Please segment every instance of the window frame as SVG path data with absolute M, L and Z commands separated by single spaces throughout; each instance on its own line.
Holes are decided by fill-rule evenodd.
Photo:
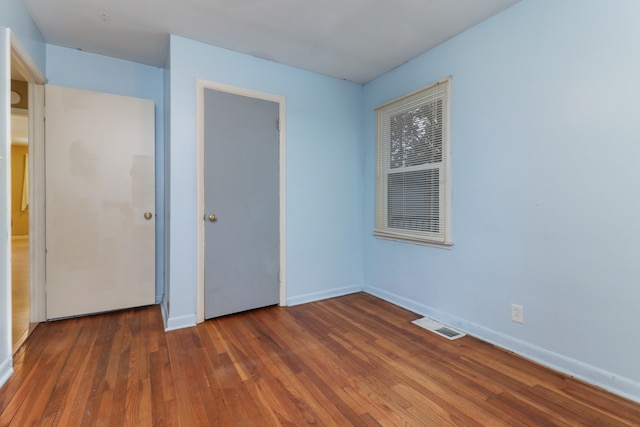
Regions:
M 451 235 L 451 216 L 450 139 L 451 85 L 451 77 L 449 76 L 438 81 L 376 107 L 376 200 L 374 236 L 381 238 L 430 245 L 446 247 L 452 246 Z M 391 143 L 391 118 L 442 100 L 442 138 L 441 161 L 416 165 L 397 167 L 391 167 Z M 397 173 L 409 173 L 423 170 L 439 170 L 439 177 L 437 181 L 438 189 L 438 211 L 437 220 L 439 232 L 432 232 L 406 228 L 389 226 L 389 196 L 388 187 L 389 175 Z

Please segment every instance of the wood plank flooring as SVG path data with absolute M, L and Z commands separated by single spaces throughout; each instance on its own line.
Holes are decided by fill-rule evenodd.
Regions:
M 15 352 L 24 341 L 28 334 L 30 326 L 30 294 L 29 271 L 29 242 L 28 238 L 12 238 L 12 339 L 13 351 Z
M 450 342 L 410 323 L 417 315 L 369 295 L 362 293 L 288 308 L 272 307 L 208 321 L 196 327 L 164 333 L 159 308 L 155 306 L 41 324 L 15 355 L 15 373 L 0 391 L 0 426 L 122 426 L 126 425 L 187 426 L 515 426 L 640 426 L 640 405 L 527 361 L 469 336 Z

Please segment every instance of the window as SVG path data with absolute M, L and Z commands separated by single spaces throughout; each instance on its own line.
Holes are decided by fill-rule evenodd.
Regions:
M 374 234 L 380 237 L 423 243 L 450 245 L 449 134 L 449 107 L 450 77 L 376 108 L 377 121 L 376 220 Z

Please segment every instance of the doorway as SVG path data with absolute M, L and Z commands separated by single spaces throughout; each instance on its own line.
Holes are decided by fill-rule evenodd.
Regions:
M 27 338 L 30 328 L 30 309 L 29 214 L 29 155 L 28 132 L 28 85 L 26 81 L 11 79 L 11 86 L 11 190 L 11 262 L 12 278 L 11 282 L 12 304 L 12 349 L 14 353 Z
M 10 42 L 11 106 L 10 117 L 11 137 L 8 164 L 11 169 L 11 180 L 12 184 L 9 188 L 11 204 L 9 211 L 12 225 L 10 234 L 11 238 L 9 259 L 11 268 L 11 336 L 12 352 L 16 352 L 39 321 L 44 320 L 44 235 L 44 166 L 42 153 L 44 144 L 43 137 L 43 121 L 35 118 L 43 118 L 43 88 L 45 77 L 12 32 L 10 32 Z
M 286 305 L 286 269 L 285 130 L 285 98 L 280 96 L 207 81 L 197 80 L 197 143 L 198 245 L 198 272 L 197 321 L 202 323 L 207 318 L 272 304 Z M 272 184 L 267 197 L 275 207 L 275 211 L 267 207 L 270 213 L 264 216 L 271 218 L 263 225 L 260 211 L 262 202 L 247 200 L 234 210 L 223 211 L 237 201 L 234 192 L 238 187 L 231 185 L 225 189 L 217 188 L 218 193 L 223 190 L 230 198 L 217 204 L 207 193 L 211 188 L 212 179 L 218 181 L 245 179 L 241 178 L 223 177 L 232 167 L 234 174 L 241 165 L 222 162 L 216 165 L 218 177 L 207 176 L 206 145 L 205 130 L 207 126 L 207 109 L 212 107 L 211 99 L 216 96 L 221 102 L 218 107 L 235 100 L 240 102 L 236 104 L 236 128 L 244 128 L 251 116 L 243 115 L 242 111 L 250 105 L 266 107 L 269 112 L 264 125 L 275 133 L 270 150 L 265 155 L 270 156 Z M 253 242 L 262 245 L 267 241 L 269 246 L 260 253 L 260 260 L 244 255 L 242 247 L 253 246 L 248 235 L 239 243 L 233 233 L 244 231 L 246 223 L 256 227 L 247 233 L 260 233 Z M 267 299 L 252 298 L 261 291 L 251 287 L 233 288 L 241 283 L 257 284 L 261 276 L 270 290 Z M 232 299 L 219 299 L 221 310 L 206 308 L 207 301 L 224 294 Z M 234 147 L 244 151 L 241 155 L 254 156 L 249 147 L 237 147 L 242 143 L 229 140 L 224 150 Z M 209 292 L 212 276 L 218 284 L 231 287 L 214 295 Z M 246 182 L 241 186 L 245 188 L 256 187 L 261 194 L 262 182 L 257 185 Z M 211 240 L 211 231 L 215 234 L 226 226 L 225 234 L 218 234 L 214 244 Z M 263 236 L 260 227 L 270 227 L 272 234 L 268 237 Z M 236 254 L 234 259 L 218 259 L 229 252 Z M 258 198 L 260 194 L 243 193 L 242 198 Z M 246 169 L 253 172 L 260 162 L 259 158 L 247 162 L 255 162 L 253 167 Z M 231 156 L 239 152 L 219 152 L 218 155 Z M 230 115 L 224 120 L 233 120 Z

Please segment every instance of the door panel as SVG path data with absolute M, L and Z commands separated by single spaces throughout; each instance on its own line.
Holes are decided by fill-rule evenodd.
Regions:
M 204 169 L 206 222 L 205 233 L 205 319 L 275 304 L 279 302 L 279 246 L 279 158 L 278 103 L 213 90 L 205 89 L 204 103 L 205 165 Z M 215 222 L 208 221 L 211 214 L 216 216 Z
M 155 218 L 145 219 L 145 212 L 153 213 L 155 205 L 154 172 L 154 101 L 47 85 L 46 90 L 46 137 L 45 150 L 46 172 L 46 268 L 47 318 L 52 319 L 151 304 L 155 303 Z

